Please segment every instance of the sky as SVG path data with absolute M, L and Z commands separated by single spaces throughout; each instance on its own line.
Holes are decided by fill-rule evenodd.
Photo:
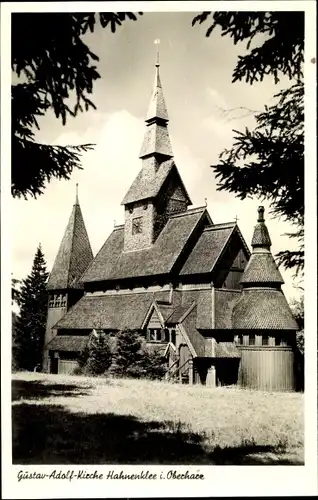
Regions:
M 101 78 L 95 83 L 92 99 L 98 109 L 80 114 L 75 118 L 69 118 L 65 126 L 49 112 L 39 121 L 40 129 L 36 134 L 36 140 L 43 143 L 65 145 L 95 143 L 95 149 L 82 156 L 83 170 L 74 170 L 70 180 L 51 181 L 42 195 L 36 199 L 12 199 L 12 274 L 17 279 L 23 278 L 30 272 L 37 245 L 41 243 L 49 271 L 52 266 L 75 200 L 76 183 L 79 183 L 79 200 L 94 255 L 98 252 L 115 225 L 124 223 L 124 209 L 120 203 L 141 167 L 139 155 L 145 129 L 144 121 L 153 87 L 156 53 L 155 39 L 160 38 L 160 74 L 170 121 L 168 127 L 176 164 L 195 207 L 207 204 L 208 210 L 214 223 L 234 221 L 237 216 L 239 227 L 249 247 L 257 217 L 257 207 L 264 204 L 266 221 L 272 240 L 272 252 L 295 248 L 295 243 L 283 234 L 293 230 L 288 223 L 270 217 L 268 203 L 255 198 L 242 201 L 230 193 L 217 191 L 217 182 L 210 165 L 217 163 L 219 154 L 233 143 L 233 129 L 243 130 L 254 125 L 253 115 L 240 107 L 259 112 L 281 88 L 269 78 L 252 86 L 242 82 L 231 84 L 231 78 L 238 56 L 245 53 L 244 45 L 235 46 L 230 38 L 221 36 L 217 30 L 207 39 L 204 34 L 209 24 L 190 26 L 195 12 L 172 12 L 167 13 L 146 13 L 135 22 L 127 20 L 113 35 L 109 29 L 99 27 L 84 40 L 99 57 L 98 68 Z M 283 289 L 288 300 L 299 296 L 299 291 L 295 288 L 292 273 L 280 268 L 285 283 Z

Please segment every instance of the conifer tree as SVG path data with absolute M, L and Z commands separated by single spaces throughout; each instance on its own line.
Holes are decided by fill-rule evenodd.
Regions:
M 294 251 L 287 249 L 280 252 L 276 255 L 278 262 L 288 269 L 293 269 L 296 275 L 302 275 L 304 266 L 304 83 L 303 72 L 304 50 L 304 15 L 303 11 L 211 12 L 205 11 L 195 17 L 192 24 L 208 22 L 210 25 L 206 32 L 208 38 L 216 29 L 221 30 L 221 35 L 232 39 L 233 43 L 245 45 L 232 72 L 232 83 L 244 81 L 251 85 L 271 77 L 276 84 L 283 78 L 287 87 L 274 94 L 274 103 L 255 115 L 256 125 L 252 130 L 247 128 L 243 131 L 234 130 L 235 135 L 233 146 L 220 152 L 218 165 L 211 165 L 218 180 L 218 189 L 233 193 L 242 200 L 252 196 L 269 201 L 272 215 L 287 220 L 295 229 L 287 235 L 298 242 L 298 248 Z
M 100 375 L 104 373 L 110 366 L 112 362 L 112 355 L 106 334 L 104 333 L 100 333 L 95 336 L 93 333 L 90 337 L 87 348 L 87 362 L 85 367 L 85 371 L 89 374 L 96 375 Z
M 98 25 L 115 33 L 118 27 L 128 20 L 137 20 L 137 15 L 131 12 L 73 13 L 27 12 L 29 13 L 13 13 L 12 18 L 12 28 L 11 65 L 16 83 L 12 85 L 12 163 L 12 196 L 17 197 L 36 197 L 42 194 L 51 179 L 69 179 L 74 169 L 81 168 L 81 157 L 83 153 L 92 148 L 92 144 L 67 146 L 46 144 L 36 141 L 35 131 L 40 128 L 40 118 L 51 110 L 64 126 L 68 118 L 75 117 L 80 113 L 96 107 L 90 98 L 96 81 L 100 76 L 97 68 L 98 56 L 89 49 L 85 35 L 94 32 Z
M 16 322 L 15 341 L 13 348 L 13 356 L 17 363 L 17 367 L 21 369 L 32 370 L 42 362 L 42 354 L 46 324 L 47 306 L 47 297 L 46 284 L 48 276 L 45 259 L 39 244 L 34 258 L 31 273 L 26 278 L 22 280 L 20 294 L 19 298 L 20 312 Z
M 116 337 L 116 348 L 115 352 L 113 356 L 113 362 L 110 370 L 112 374 L 123 376 L 130 374 L 128 373 L 132 366 L 140 360 L 142 341 L 138 331 L 134 330 L 125 330 L 118 333 Z

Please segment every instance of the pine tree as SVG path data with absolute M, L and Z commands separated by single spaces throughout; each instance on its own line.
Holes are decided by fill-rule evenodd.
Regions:
M 304 50 L 304 13 L 300 11 L 268 12 L 264 11 L 250 12 L 210 12 L 206 11 L 196 16 L 192 24 L 211 22 L 206 34 L 208 38 L 216 28 L 221 30 L 221 35 L 231 38 L 234 44 L 245 45 L 232 72 L 232 83 L 244 81 L 251 85 L 271 76 L 276 84 L 283 77 L 288 86 L 274 95 L 274 103 L 255 115 L 256 125 L 252 130 L 247 128 L 243 131 L 234 130 L 235 135 L 233 146 L 220 152 L 218 165 L 211 165 L 218 180 L 218 189 L 233 193 L 242 200 L 253 196 L 270 202 L 271 212 L 274 217 L 282 218 L 294 226 L 294 231 L 287 235 L 298 242 L 298 249 L 294 251 L 287 249 L 280 252 L 276 255 L 279 264 L 294 270 L 296 275 L 302 275 L 304 266 L 304 83 L 303 72 Z
M 98 336 L 92 335 L 91 336 L 88 343 L 87 350 L 88 354 L 87 361 L 85 368 L 86 373 L 94 375 L 100 375 L 104 373 L 110 366 L 112 362 L 112 355 L 106 334 L 104 333 L 100 333 L 96 335 Z
M 29 276 L 22 280 L 19 300 L 20 312 L 16 322 L 15 343 L 13 347 L 13 356 L 17 363 L 17 367 L 21 369 L 32 370 L 37 366 L 41 364 L 47 313 L 47 297 L 46 284 L 48 276 L 45 259 L 40 244 L 34 258 L 31 272 Z
M 125 330 L 118 333 L 116 337 L 116 347 L 115 352 L 113 356 L 113 362 L 110 370 L 112 374 L 118 375 L 122 376 L 127 375 L 129 376 L 129 371 L 140 359 L 140 354 L 142 343 L 142 339 L 140 336 L 138 331 L 132 330 Z
M 137 20 L 137 16 L 132 12 L 74 13 L 13 13 L 12 18 L 12 27 L 11 66 L 18 82 L 12 86 L 12 162 L 12 196 L 17 197 L 36 197 L 42 194 L 51 179 L 69 179 L 73 169 L 81 168 L 81 155 L 94 146 L 90 144 L 68 146 L 44 144 L 36 141 L 35 131 L 40 128 L 40 117 L 51 111 L 65 126 L 67 118 L 75 117 L 80 113 L 96 107 L 90 98 L 93 91 L 96 80 L 100 78 L 96 64 L 100 58 L 86 45 L 88 32 L 93 33 L 98 25 L 115 33 L 118 27 L 128 20 Z

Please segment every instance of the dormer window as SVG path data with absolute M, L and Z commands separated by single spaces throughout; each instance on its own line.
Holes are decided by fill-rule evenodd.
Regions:
M 142 233 L 142 217 L 137 217 L 132 220 L 132 233 L 133 235 Z

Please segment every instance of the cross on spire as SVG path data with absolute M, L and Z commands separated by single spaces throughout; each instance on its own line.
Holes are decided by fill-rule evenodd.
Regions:
M 156 60 L 156 67 L 159 67 L 160 65 L 159 53 L 160 39 L 156 39 L 154 42 L 154 43 L 157 47 Z
M 234 221 L 235 219 L 236 224 L 239 219 L 237 215 L 236 214 Z

